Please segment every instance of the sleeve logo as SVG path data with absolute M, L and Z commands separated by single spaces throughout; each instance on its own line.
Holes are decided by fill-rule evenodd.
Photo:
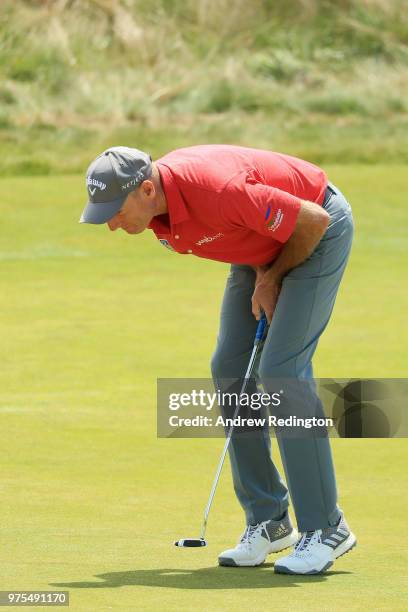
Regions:
M 280 225 L 282 221 L 284 216 L 282 210 L 280 209 L 279 208 L 275 215 L 273 213 L 271 216 L 271 207 L 269 204 L 266 212 L 265 219 L 269 231 L 276 231 L 276 230 Z

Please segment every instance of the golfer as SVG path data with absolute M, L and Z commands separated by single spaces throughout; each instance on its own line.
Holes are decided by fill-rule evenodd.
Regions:
M 80 219 L 82 223 L 107 224 L 112 232 L 119 228 L 136 235 L 150 228 L 163 246 L 185 256 L 193 255 L 231 264 L 222 305 L 217 346 L 211 363 L 214 382 L 219 387 L 225 379 L 243 379 L 252 349 L 257 323 L 264 311 L 270 324 L 257 369 L 257 378 L 267 391 L 273 379 L 289 379 L 300 385 L 301 393 L 294 406 L 321 406 L 313 378 L 312 359 L 320 337 L 328 323 L 350 252 L 353 234 L 353 220 L 350 206 L 338 188 L 329 182 L 324 170 L 301 159 L 270 151 L 226 145 L 205 145 L 178 149 L 153 162 L 148 154 L 133 148 L 113 147 L 103 152 L 89 166 L 86 177 L 89 200 Z M 298 532 L 292 525 L 288 514 L 288 490 L 271 458 L 269 435 L 257 430 L 250 436 L 233 436 L 229 450 L 235 492 L 246 516 L 246 528 L 236 547 L 220 553 L 219 564 L 233 566 L 254 566 L 263 563 L 267 555 L 293 546 L 292 551 L 276 561 L 274 567 L 277 573 L 314 574 L 323 572 L 357 543 L 338 505 L 334 468 L 328 436 L 318 432 L 303 436 L 287 436 L 276 434 L 297 523 Z

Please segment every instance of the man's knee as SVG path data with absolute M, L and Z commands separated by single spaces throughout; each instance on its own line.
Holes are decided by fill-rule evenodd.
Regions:
M 247 361 L 246 359 L 226 351 L 217 349 L 213 355 L 211 361 L 211 369 L 213 380 L 218 382 L 216 383 L 223 387 L 230 387 L 236 380 L 240 380 L 244 375 L 246 369 Z
M 259 379 L 263 383 L 269 379 L 274 379 L 278 378 L 287 379 L 307 379 L 313 377 L 312 360 L 316 345 L 305 347 L 301 347 L 289 355 L 282 357 L 282 352 L 263 352 L 259 363 L 258 372 Z
M 226 373 L 226 369 L 225 365 L 226 361 L 225 356 L 218 350 L 214 352 L 211 361 L 211 370 L 213 379 L 218 379 L 222 378 L 227 375 Z
M 290 378 L 297 377 L 296 364 L 296 359 L 289 359 L 285 361 L 277 361 L 275 362 L 269 359 L 265 359 L 262 355 L 258 369 L 258 376 L 263 385 L 270 379 Z

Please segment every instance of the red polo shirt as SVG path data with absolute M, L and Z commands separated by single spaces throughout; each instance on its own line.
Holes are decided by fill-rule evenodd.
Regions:
M 274 260 L 294 230 L 302 199 L 322 204 L 327 183 L 327 177 L 321 169 L 310 163 L 293 157 L 269 151 L 226 145 L 206 145 L 177 149 L 156 161 L 168 205 L 168 214 L 155 217 L 149 226 L 163 245 L 182 254 L 193 254 L 200 257 L 231 263 L 253 265 L 263 265 Z

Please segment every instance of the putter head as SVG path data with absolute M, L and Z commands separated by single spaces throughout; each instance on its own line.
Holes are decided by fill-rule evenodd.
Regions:
M 201 538 L 197 539 L 181 539 L 177 541 L 174 542 L 174 545 L 180 547 L 200 547 L 207 546 L 207 544 L 206 540 L 205 540 Z

